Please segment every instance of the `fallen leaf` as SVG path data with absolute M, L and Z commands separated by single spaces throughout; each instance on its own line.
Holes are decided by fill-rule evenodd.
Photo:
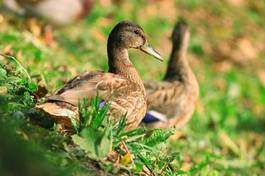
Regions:
M 257 75 L 260 81 L 264 88 L 265 86 L 265 70 L 259 70 L 257 73 Z
M 110 6 L 112 2 L 110 1 L 112 0 L 100 0 L 99 2 L 101 6 L 106 7 Z
M 91 27 L 90 31 L 91 35 L 95 37 L 98 41 L 102 42 L 106 41 L 106 37 L 103 35 L 101 31 L 100 31 L 96 28 Z
M 218 62 L 213 65 L 214 70 L 216 70 L 216 71 L 224 73 L 229 71 L 230 69 L 231 71 L 231 63 L 230 63 L 226 61 L 221 61 L 223 62 Z
M 0 23 L 3 23 L 4 22 L 4 18 L 3 15 L 0 14 Z
M 49 47 L 54 48 L 58 45 L 57 44 L 55 40 L 53 35 L 53 31 L 51 26 L 46 26 L 44 30 L 44 41 Z
M 190 170 L 192 167 L 192 160 L 191 156 L 187 155 L 185 156 L 184 156 L 183 160 L 184 160 L 182 165 L 181 170 L 186 171 Z
M 180 139 L 186 138 L 186 134 L 181 131 L 176 131 L 173 135 L 169 137 L 169 140 L 172 141 Z
M 226 132 L 223 131 L 219 133 L 220 144 L 224 146 L 225 147 L 226 147 L 235 154 L 238 155 L 239 155 L 239 151 L 240 151 L 238 146 L 237 145 L 230 137 Z
M 192 163 L 186 162 L 184 162 L 181 168 L 181 170 L 185 171 L 189 171 L 191 169 L 192 165 Z
M 39 99 L 45 96 L 48 92 L 48 91 L 43 81 L 41 81 L 41 83 L 40 81 L 38 85 L 37 92 L 36 90 L 33 94 L 36 99 Z
M 8 45 L 4 47 L 3 52 L 7 55 L 14 55 L 14 53 L 12 45 Z
M 222 90 L 224 91 L 227 86 L 227 82 L 223 79 L 216 79 L 216 81 L 214 81 L 214 85 L 217 89 Z
M 239 50 L 247 59 L 253 59 L 257 57 L 257 52 L 255 48 L 249 39 L 245 38 L 240 38 L 238 42 Z
M 121 157 L 120 163 L 125 166 L 130 164 L 131 162 L 132 164 L 133 158 L 133 157 L 131 153 L 126 153 L 125 155 Z
M 36 18 L 30 18 L 27 23 L 28 25 L 29 30 L 30 30 L 35 37 L 39 37 L 41 34 L 41 30 L 42 32 L 41 27 Z
M 0 94 L 5 95 L 3 94 L 7 94 L 8 90 L 6 87 L 2 86 L 0 88 Z
M 234 6 L 239 7 L 244 6 L 246 4 L 246 0 L 226 0 L 226 2 Z

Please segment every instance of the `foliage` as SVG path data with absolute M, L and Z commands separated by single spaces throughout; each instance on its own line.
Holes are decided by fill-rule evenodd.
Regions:
M 79 103 L 80 123 L 75 128 L 77 133 L 71 136 L 73 141 L 81 150 L 85 151 L 87 157 L 103 162 L 115 151 L 115 157 L 120 159 L 119 167 L 121 167 L 129 173 L 137 173 L 143 170 L 144 166 L 148 167 L 151 172 L 159 172 L 162 166 L 167 165 L 175 159 L 174 155 L 169 157 L 165 155 L 157 157 L 155 154 L 161 147 L 161 144 L 164 144 L 168 137 L 173 134 L 173 129 L 167 130 L 166 131 L 157 129 L 151 130 L 140 128 L 130 131 L 124 131 L 126 124 L 126 115 L 118 121 L 118 125 L 113 126 L 107 114 L 109 107 L 109 103 L 104 103 L 104 106 L 100 105 L 103 101 L 97 96 L 91 101 L 91 105 L 88 107 L 88 101 L 86 98 Z M 152 164 L 153 162 L 164 163 L 163 165 L 159 165 Z M 155 147 L 159 145 L 160 147 Z
M 109 103 L 100 108 L 100 99 L 97 95 L 91 102 L 91 105 L 88 111 L 88 101 L 86 98 L 82 101 L 79 104 L 80 124 L 75 127 L 77 134 L 73 135 L 72 138 L 73 142 L 78 145 L 87 153 L 88 153 L 90 157 L 95 159 L 97 158 L 101 159 L 105 157 L 111 151 L 112 141 L 112 126 L 110 122 L 107 117 L 107 113 L 109 108 Z

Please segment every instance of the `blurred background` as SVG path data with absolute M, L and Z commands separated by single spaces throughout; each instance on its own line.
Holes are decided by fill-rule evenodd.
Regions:
M 70 78 L 79 73 L 89 70 L 107 70 L 107 62 L 106 43 L 108 35 L 115 24 L 122 20 L 129 20 L 139 24 L 144 30 L 148 36 L 149 41 L 155 49 L 159 51 L 164 58 L 168 59 L 171 50 L 170 35 L 177 19 L 184 18 L 188 22 L 191 32 L 188 60 L 198 79 L 200 86 L 200 99 L 192 119 L 185 128 L 172 136 L 168 143 L 168 148 L 173 152 L 179 152 L 181 156 L 181 169 L 188 170 L 197 165 L 199 169 L 198 173 L 204 175 L 210 174 L 219 175 L 261 175 L 265 172 L 265 71 L 265 1 L 237 0 L 132 0 L 125 1 L 117 0 L 91 0 L 85 5 L 86 12 L 81 15 L 68 17 L 73 19 L 66 22 L 56 22 L 47 18 L 46 14 L 30 15 L 20 11 L 12 12 L 4 6 L 2 1 L 0 16 L 0 52 L 15 56 L 37 83 L 51 92 L 58 88 Z M 143 79 L 154 79 L 158 80 L 163 77 L 166 67 L 166 62 L 161 63 L 135 50 L 130 50 L 130 57 Z M 34 14 L 34 6 L 26 6 L 24 10 L 28 8 L 32 10 L 29 14 Z M 1 88 L 0 94 L 5 94 L 10 91 Z M 7 106 L 5 113 L 15 111 Z M 22 105 L 13 104 L 16 109 Z M 0 58 L 0 62 L 5 62 L 4 58 Z M 68 11 L 64 14 L 75 14 Z M 57 6 L 65 6 L 62 2 Z

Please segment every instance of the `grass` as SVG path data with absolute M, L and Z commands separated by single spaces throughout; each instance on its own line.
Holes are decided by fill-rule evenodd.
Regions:
M 32 168 L 27 164 L 23 165 L 25 175 L 38 175 L 35 173 L 46 173 L 50 175 L 84 175 L 88 173 L 98 175 L 123 173 L 130 174 L 138 173 L 144 168 L 158 175 L 263 175 L 265 171 L 265 144 L 264 140 L 265 128 L 265 89 L 264 84 L 258 74 L 264 70 L 265 62 L 261 59 L 265 56 L 263 43 L 265 38 L 264 28 L 265 6 L 264 1 L 242 1 L 247 3 L 235 4 L 231 1 L 222 2 L 182 0 L 151 3 L 147 1 L 138 1 L 132 0 L 116 5 L 110 5 L 103 8 L 100 3 L 96 4 L 91 13 L 85 20 L 77 24 L 63 28 L 54 29 L 55 43 L 47 43 L 44 39 L 42 30 L 43 22 L 18 18 L 0 11 L 0 52 L 13 56 L 17 59 L 0 57 L 0 88 L 1 140 L 3 144 L 0 151 L 6 151 L 6 155 L 0 154 L 0 172 L 6 174 L 11 171 L 20 171 L 18 163 L 41 163 Z M 87 70 L 107 70 L 106 41 L 108 34 L 115 23 L 126 18 L 139 23 L 148 35 L 149 42 L 167 59 L 170 52 L 170 43 L 168 39 L 176 19 L 181 16 L 189 21 L 191 32 L 191 39 L 189 51 L 189 58 L 200 84 L 200 100 L 192 119 L 184 129 L 177 131 L 167 140 L 168 136 L 172 133 L 172 129 L 165 130 L 150 130 L 141 128 L 125 134 L 122 129 L 122 120 L 119 127 L 108 125 L 108 117 L 95 115 L 100 111 L 104 114 L 105 109 L 97 109 L 99 100 L 95 99 L 92 109 L 84 109 L 80 104 L 80 109 L 84 115 L 84 125 L 76 128 L 77 132 L 74 136 L 64 137 L 58 131 L 56 126 L 51 129 L 44 129 L 32 124 L 26 114 L 29 109 L 34 106 L 41 91 L 35 92 L 42 86 L 52 92 L 73 76 Z M 163 75 L 166 64 L 161 64 L 140 52 L 132 50 L 130 54 L 143 79 L 160 79 Z M 110 148 L 115 149 L 121 158 L 120 169 L 115 169 L 116 165 L 110 161 L 105 161 L 104 157 Z M 94 127 L 88 119 L 97 117 L 101 119 Z M 3 158 L 9 158 L 11 164 L 2 165 Z M 18 157 L 12 157 L 15 150 Z M 87 135 L 88 131 L 96 135 Z

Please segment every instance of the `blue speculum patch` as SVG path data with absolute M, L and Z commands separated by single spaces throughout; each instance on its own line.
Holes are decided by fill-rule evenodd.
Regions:
M 159 121 L 161 121 L 153 115 L 148 112 L 147 112 L 143 120 L 142 121 L 142 122 L 147 123 L 151 123 Z

